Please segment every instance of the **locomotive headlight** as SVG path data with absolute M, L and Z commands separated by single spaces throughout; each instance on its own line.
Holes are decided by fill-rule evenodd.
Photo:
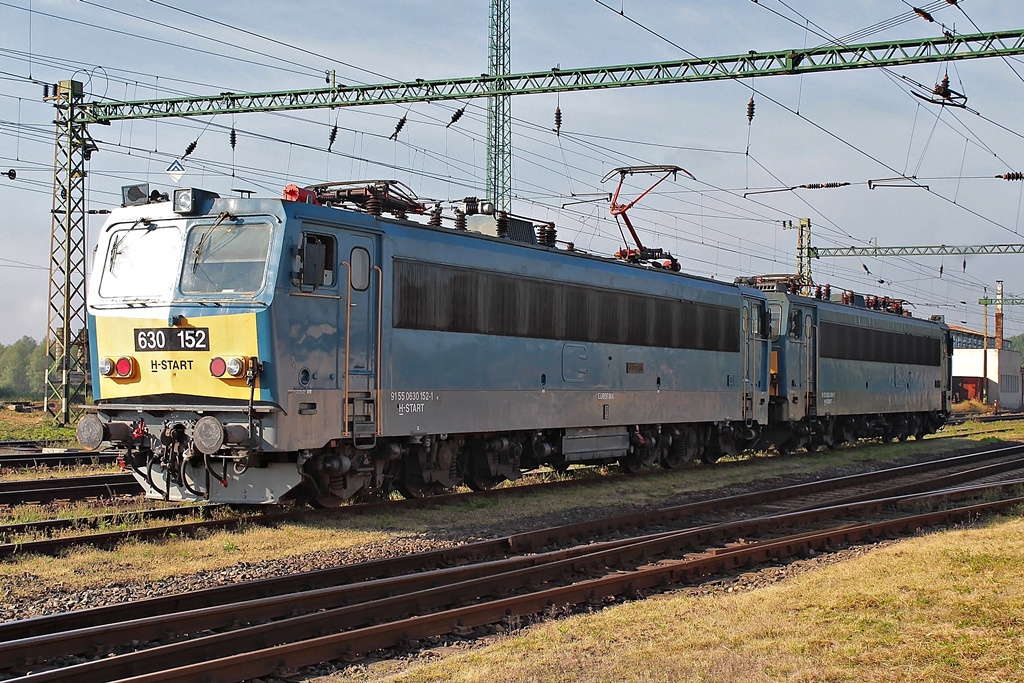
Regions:
M 214 199 L 219 198 L 218 193 L 195 188 L 178 188 L 173 191 L 172 208 L 175 213 L 188 215 L 198 213 L 203 202 Z
M 180 188 L 174 190 L 173 197 L 173 212 L 181 214 L 189 214 L 193 212 L 193 209 L 195 197 L 192 188 Z
M 120 357 L 115 364 L 115 371 L 118 377 L 123 378 L 128 378 L 135 375 L 137 368 L 137 364 L 134 358 L 130 357 Z
M 111 358 L 105 357 L 99 358 L 98 367 L 99 373 L 103 376 L 111 376 L 115 370 L 115 363 Z
M 247 364 L 244 358 L 238 357 L 232 357 L 226 360 L 226 370 L 229 375 L 233 377 L 240 377 L 245 373 Z

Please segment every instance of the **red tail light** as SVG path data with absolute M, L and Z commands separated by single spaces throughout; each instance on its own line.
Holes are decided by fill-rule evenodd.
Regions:
M 137 367 L 135 359 L 131 357 L 120 357 L 115 364 L 115 371 L 118 377 L 125 378 L 131 377 L 135 374 Z

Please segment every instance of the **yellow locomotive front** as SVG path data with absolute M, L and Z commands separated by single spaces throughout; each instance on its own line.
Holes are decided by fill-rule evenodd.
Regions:
M 294 464 L 266 462 L 263 455 L 273 437 L 276 408 L 266 374 L 272 352 L 268 319 L 279 266 L 283 231 L 280 202 L 224 199 L 194 189 L 175 190 L 174 200 L 146 203 L 114 210 L 100 234 L 89 288 L 90 356 L 95 410 L 80 421 L 77 434 L 82 445 L 95 448 L 106 442 L 124 451 L 124 459 L 150 497 L 172 500 L 210 500 L 228 502 L 274 502 L 302 479 Z

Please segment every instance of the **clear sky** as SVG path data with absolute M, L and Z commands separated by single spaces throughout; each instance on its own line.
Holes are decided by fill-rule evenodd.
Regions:
M 796 232 L 782 229 L 783 222 L 810 216 L 817 246 L 969 244 L 1024 243 L 1023 183 L 994 178 L 1024 168 L 1023 58 L 1009 58 L 747 80 L 514 97 L 514 212 L 558 224 L 559 237 L 595 253 L 613 253 L 623 241 L 605 202 L 575 203 L 615 188 L 601 178 L 615 166 L 676 163 L 697 177 L 664 184 L 629 213 L 645 243 L 677 254 L 685 271 L 731 281 L 737 275 L 795 271 Z M 0 299 L 3 303 L 0 343 L 45 336 L 53 154 L 53 108 L 42 101 L 42 84 L 70 78 L 84 81 L 89 100 L 125 100 L 225 92 L 254 92 L 321 87 L 329 69 L 346 85 L 476 75 L 487 71 L 488 7 L 486 0 L 349 2 L 165 2 L 154 0 L 0 0 L 0 171 L 16 170 L 15 181 L 0 174 Z M 194 139 L 199 141 L 180 183 L 230 195 L 233 187 L 277 197 L 285 184 L 394 177 L 421 196 L 446 202 L 484 193 L 486 158 L 485 101 L 121 122 L 89 129 L 100 148 L 89 163 L 88 209 L 114 208 L 122 185 L 146 181 L 165 192 L 175 185 L 164 171 Z M 1023 27 L 1024 3 L 989 0 L 917 0 L 936 20 L 930 23 L 896 0 L 600 0 L 512 0 L 512 72 L 631 63 L 817 46 L 832 40 L 855 43 Z M 982 328 L 980 296 L 1003 278 L 1008 293 L 1024 294 L 1024 256 L 963 257 L 824 259 L 813 263 L 816 282 L 911 301 L 915 315 L 944 314 L 950 323 Z M 929 89 L 948 73 L 951 88 L 968 96 L 967 110 L 931 105 L 909 93 Z M 926 188 L 867 187 L 869 180 L 912 174 Z M 845 188 L 746 195 L 758 190 L 847 181 Z M 1024 332 L 1024 307 L 1006 309 L 1006 336 Z M 465 117 L 445 128 L 460 104 L 468 104 Z M 555 107 L 564 113 L 560 136 L 553 132 Z M 103 217 L 89 217 L 90 246 Z M 746 117 L 752 87 L 756 108 L 752 123 Z M 394 141 L 389 139 L 403 114 L 408 121 Z M 338 134 L 328 153 L 329 132 L 337 124 Z M 238 132 L 234 151 L 228 142 L 231 127 Z M 644 190 L 640 176 L 628 192 Z

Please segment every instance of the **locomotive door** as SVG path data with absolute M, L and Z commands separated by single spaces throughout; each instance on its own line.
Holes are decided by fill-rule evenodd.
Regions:
M 808 394 L 807 383 L 809 376 L 809 345 L 806 332 L 804 309 L 794 307 L 791 311 L 789 322 L 789 332 L 787 368 L 789 382 L 788 393 L 791 398 L 790 411 L 791 419 L 798 420 L 807 415 L 808 407 L 806 399 Z
M 342 261 L 341 275 L 347 287 L 341 298 L 341 324 L 344 330 L 344 342 L 341 371 L 345 396 L 346 425 L 357 445 L 369 447 L 374 444 L 378 428 L 377 409 L 378 369 L 379 309 L 381 286 L 381 270 L 376 264 L 375 242 L 371 236 L 348 232 L 339 235 L 339 255 Z
M 770 329 L 761 329 L 766 323 L 767 317 L 760 302 L 749 300 L 745 303 L 742 311 L 744 368 L 744 386 L 743 419 L 748 420 L 759 420 L 758 407 L 767 404 L 767 370 Z
M 757 318 L 751 314 L 751 302 L 745 301 L 742 309 L 741 322 L 743 337 L 742 347 L 743 351 L 743 378 L 742 382 L 743 390 L 742 419 L 747 420 L 753 419 L 754 411 L 753 383 L 757 378 L 756 365 L 755 340 L 756 322 Z

